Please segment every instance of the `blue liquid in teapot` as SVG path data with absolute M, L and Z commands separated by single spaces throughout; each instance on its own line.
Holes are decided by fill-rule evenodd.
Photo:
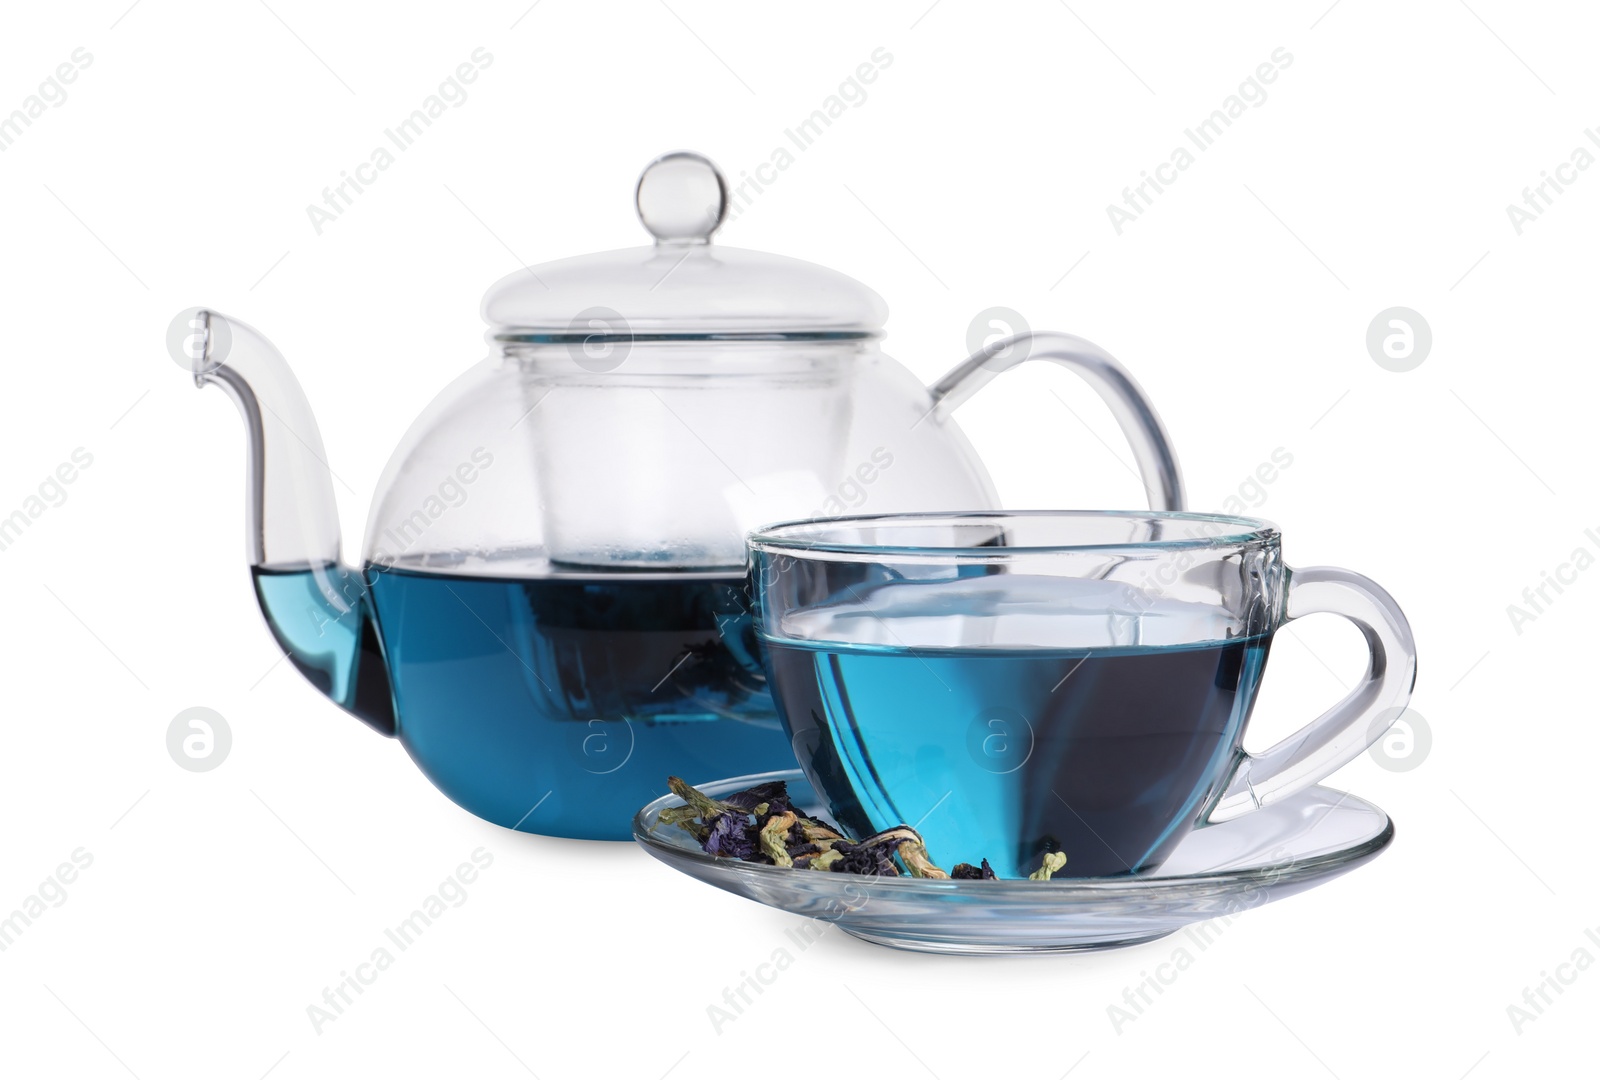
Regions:
M 324 596 L 315 571 L 255 571 L 256 586 L 273 631 L 306 676 L 335 700 L 382 729 L 388 724 L 433 783 L 464 809 L 508 828 L 584 839 L 627 839 L 633 812 L 663 791 L 667 774 L 682 775 L 693 784 L 791 765 L 794 758 L 762 676 L 746 605 L 744 574 L 652 573 L 498 579 L 369 567 L 342 612 Z M 320 573 L 353 582 L 354 575 L 331 566 Z

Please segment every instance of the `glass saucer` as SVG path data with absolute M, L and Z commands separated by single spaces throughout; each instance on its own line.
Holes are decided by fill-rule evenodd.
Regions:
M 685 830 L 659 824 L 661 810 L 682 804 L 674 795 L 655 800 L 639 811 L 632 824 L 636 840 L 655 858 L 710 885 L 794 914 L 834 922 L 849 934 L 885 946 L 935 953 L 990 954 L 1099 949 L 1145 943 L 1172 933 L 1190 923 L 1233 915 L 1320 885 L 1372 859 L 1393 840 L 1394 826 L 1384 811 L 1359 797 L 1317 786 L 1234 820 L 1193 830 L 1158 871 L 1135 876 L 1065 879 L 1043 882 L 1020 880 L 962 881 L 875 877 L 778 867 L 707 855 Z M 714 798 L 767 781 L 786 781 L 794 804 L 825 817 L 825 807 L 799 769 L 697 785 Z

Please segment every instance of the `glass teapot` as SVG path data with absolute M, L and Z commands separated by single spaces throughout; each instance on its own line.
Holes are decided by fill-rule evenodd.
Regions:
M 727 186 L 702 156 L 675 152 L 650 163 L 637 183 L 636 208 L 655 244 L 525 267 L 493 285 L 482 304 L 491 354 L 451 383 L 412 425 L 390 460 L 374 498 L 360 567 L 344 564 L 329 469 L 308 401 L 279 353 L 252 327 L 201 308 L 180 315 L 168 342 L 200 386 L 218 385 L 236 401 L 248 430 L 248 551 L 259 604 L 276 638 L 300 672 L 335 703 L 402 744 L 440 791 L 472 813 L 509 828 L 558 836 L 626 840 L 632 812 L 660 792 L 669 773 L 697 783 L 794 766 L 794 757 L 767 691 L 747 607 L 745 533 L 772 520 L 871 512 L 999 509 L 995 486 L 950 414 L 989 379 L 1025 359 L 1050 359 L 1080 374 L 1107 402 L 1132 446 L 1153 509 L 1182 508 L 1180 472 L 1157 414 L 1125 369 L 1092 343 L 1063 334 L 1033 333 L 993 342 L 928 388 L 878 348 L 887 308 L 878 295 L 845 275 L 794 259 L 710 243 L 727 207 Z

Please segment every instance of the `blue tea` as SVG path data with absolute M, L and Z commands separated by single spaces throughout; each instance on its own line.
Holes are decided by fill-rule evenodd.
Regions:
M 850 793 L 829 807 L 842 826 L 860 835 L 905 823 L 922 832 L 934 860 L 944 867 L 987 858 L 1000 877 L 1026 877 L 1050 850 L 1069 856 L 1062 876 L 1101 876 L 1143 871 L 1159 865 L 1201 814 L 1233 762 L 1269 647 L 1266 637 L 1161 645 L 1138 644 L 1094 647 L 905 646 L 932 633 L 958 637 L 961 619 L 992 632 L 1009 608 L 1035 610 L 1025 641 L 1117 636 L 1112 600 L 1084 601 L 1085 586 L 1078 582 L 1076 603 L 1007 595 L 1007 587 L 979 582 L 970 606 L 916 608 L 916 585 L 856 591 L 860 600 L 822 608 L 805 634 L 764 638 L 771 679 L 797 755 L 818 790 Z M 1137 638 L 1161 621 L 1160 609 L 1122 618 L 1122 635 Z
M 510 579 L 434 574 L 369 567 L 363 579 L 333 566 L 320 572 L 256 572 L 257 590 L 274 632 L 304 674 L 342 705 L 399 738 L 436 786 L 469 811 L 507 827 L 580 838 L 626 839 L 633 812 L 661 792 L 670 773 L 701 782 L 786 766 L 793 758 L 753 651 L 756 642 L 744 604 L 744 575 L 679 573 Z M 341 583 L 330 600 L 325 584 Z

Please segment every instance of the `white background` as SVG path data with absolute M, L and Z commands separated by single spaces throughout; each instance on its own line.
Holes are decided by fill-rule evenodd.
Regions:
M 1597 571 L 1587 571 L 1519 634 L 1505 609 L 1582 546 L 1593 552 L 1594 261 L 1600 168 L 1584 173 L 1518 236 L 1504 210 L 1600 127 L 1593 11 L 1495 0 L 1231 5 L 1231 12 L 1097 2 L 812 4 L 499 2 L 470 5 L 112 2 L 7 8 L 0 38 L 0 114 L 16 107 L 79 46 L 94 56 L 68 94 L 0 155 L 5 391 L 0 401 L 0 512 L 15 510 L 79 446 L 94 462 L 0 559 L 5 696 L 0 777 L 0 912 L 22 902 L 79 847 L 94 863 L 0 958 L 0 1070 L 89 1076 L 598 1075 L 1071 1075 L 1516 1076 L 1589 1072 L 1600 970 L 1589 969 L 1519 1034 L 1506 1010 L 1600 928 L 1592 845 Z M 1432 752 L 1402 773 L 1361 757 L 1333 779 L 1391 811 L 1400 835 L 1381 859 L 1330 886 L 1242 916 L 1134 1022 L 1115 1028 L 1106 1008 L 1172 954 L 1176 941 L 1096 955 L 974 961 L 890 952 L 830 932 L 720 1034 L 706 1008 L 783 945 L 794 919 L 681 878 L 635 849 L 513 834 L 473 819 L 434 791 L 399 748 L 338 713 L 283 663 L 255 610 L 240 541 L 243 441 L 234 408 L 173 368 L 162 335 L 180 307 L 209 304 L 261 327 L 292 362 L 322 422 L 351 557 L 378 474 L 404 427 L 443 383 L 481 356 L 480 293 L 516 265 L 642 242 L 629 197 L 639 166 L 668 148 L 700 149 L 737 179 L 882 45 L 891 67 L 721 238 L 839 267 L 889 299 L 889 352 L 930 381 L 960 358 L 971 317 L 994 304 L 1098 341 L 1129 365 L 1165 413 L 1197 508 L 1219 508 L 1279 446 L 1294 457 L 1253 509 L 1283 526 L 1292 563 L 1349 565 L 1382 581 L 1409 612 L 1421 653 L 1415 707 L 1432 732 Z M 1012 506 L 1126 506 L 1141 500 L 1109 413 L 1066 373 L 1024 369 L 995 384 L 960 414 Z M 1297 626 L 1275 650 L 1252 744 L 1291 730 L 1336 698 L 1363 666 L 1355 632 L 1332 621 Z M 319 237 L 304 211 L 480 45 L 495 57 L 472 91 Z M 468 896 L 320 1035 L 305 1010 L 478 847 L 495 857 Z M 1294 59 L 1254 107 L 1119 237 L 1105 211 L 1280 46 Z M 226 716 L 235 745 L 215 772 L 181 771 L 164 746 L 170 719 L 197 704 Z M 1393 374 L 1367 354 L 1368 322 L 1395 304 L 1423 313 L 1435 341 L 1420 368 Z

